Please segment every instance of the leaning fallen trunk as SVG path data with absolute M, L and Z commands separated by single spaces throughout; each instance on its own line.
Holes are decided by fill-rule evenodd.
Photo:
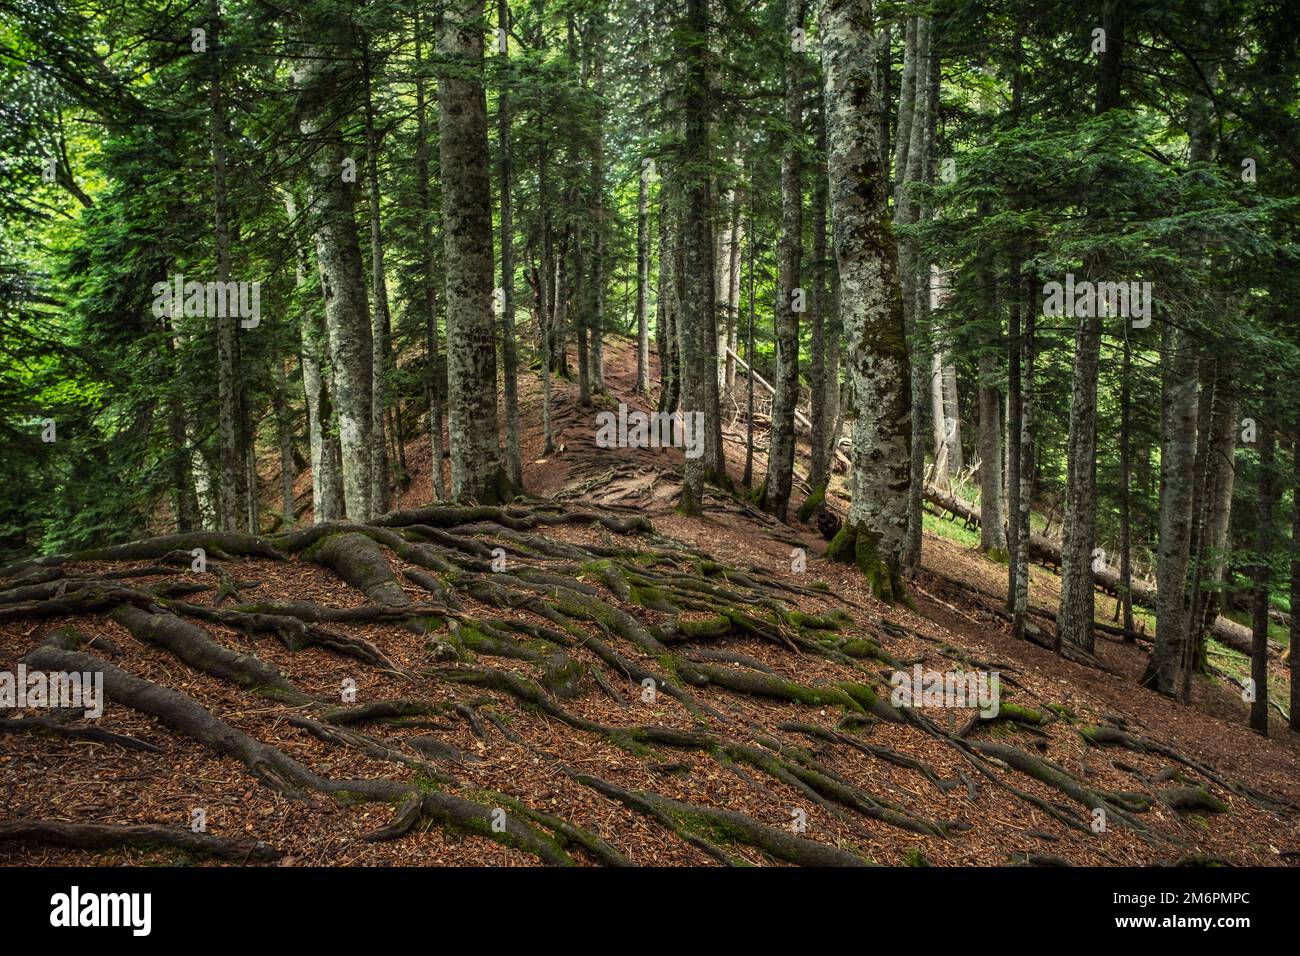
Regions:
M 962 519 L 971 527 L 979 527 L 982 521 L 980 508 L 928 485 L 923 495 L 930 503 Z M 1211 632 L 1215 639 L 1229 648 L 1250 655 L 1252 646 L 1250 629 L 1221 616 L 1216 619 Z M 1061 553 L 1059 545 L 1042 535 L 1031 535 L 1029 551 L 1030 559 L 1059 570 L 1061 564 Z M 1120 593 L 1120 579 L 1117 572 L 1108 568 L 1100 570 L 1093 568 L 1094 583 L 1110 596 L 1117 597 Z M 1132 600 L 1135 605 L 1151 610 L 1156 606 L 1156 590 L 1134 583 L 1131 587 Z M 1280 645 L 1270 641 L 1270 653 L 1280 653 Z

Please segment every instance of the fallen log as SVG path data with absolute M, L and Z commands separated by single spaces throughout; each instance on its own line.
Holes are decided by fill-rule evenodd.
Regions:
M 923 497 L 933 505 L 963 519 L 969 527 L 980 527 L 981 513 L 978 507 L 931 486 L 927 486 Z M 1249 656 L 1252 652 L 1252 637 L 1250 629 L 1219 615 L 1211 628 L 1211 635 L 1222 644 Z M 1060 547 L 1046 537 L 1035 534 L 1030 536 L 1030 559 L 1059 572 L 1062 561 Z M 1118 573 L 1108 568 L 1100 570 L 1093 568 L 1094 583 L 1108 595 L 1118 599 L 1122 589 Z M 1151 610 L 1156 608 L 1156 590 L 1135 582 L 1130 587 L 1133 604 Z M 1282 648 L 1275 642 L 1269 641 L 1270 654 L 1279 655 Z M 1117 630 L 1098 623 L 1097 628 L 1113 634 Z M 1128 636 L 1120 629 L 1119 636 Z

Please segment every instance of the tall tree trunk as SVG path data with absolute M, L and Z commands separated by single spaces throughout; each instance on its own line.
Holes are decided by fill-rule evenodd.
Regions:
M 1198 389 L 1195 354 L 1188 330 L 1165 326 L 1163 352 L 1160 481 L 1159 547 L 1157 559 L 1157 626 L 1155 646 L 1141 683 L 1169 697 L 1178 692 L 1181 669 L 1189 665 L 1186 597 L 1191 535 L 1196 438 Z
M 729 280 L 726 302 L 726 343 L 732 352 L 725 354 L 724 364 L 723 387 L 725 392 L 729 392 L 734 388 L 736 369 L 735 353 L 738 343 L 740 281 L 740 252 L 743 236 L 740 192 L 736 189 L 736 198 L 731 207 L 730 240 L 729 248 L 730 252 L 728 272 Z
M 680 402 L 681 377 L 679 341 L 680 333 L 681 300 L 678 291 L 680 252 L 679 231 L 673 208 L 669 200 L 669 182 L 666 178 L 661 186 L 659 224 L 659 281 L 656 320 L 656 345 L 660 360 L 660 397 L 658 407 L 659 412 L 673 412 Z
M 588 329 L 589 304 L 584 294 L 585 260 L 582 228 L 575 225 L 573 244 L 573 305 L 578 365 L 579 405 L 585 408 L 592 405 L 590 386 L 590 377 Z
M 1001 443 L 1002 416 L 1000 391 L 995 383 L 1000 373 L 994 353 L 984 352 L 979 357 L 979 435 L 981 510 L 981 550 L 987 552 L 1006 553 L 1007 544 L 1002 514 L 1003 462 Z
M 300 351 L 313 491 L 313 522 L 337 520 L 343 516 L 343 503 L 341 477 L 341 451 L 333 426 L 333 415 L 324 373 L 329 366 L 328 342 L 320 312 L 304 307 L 298 317 L 300 341 Z M 293 192 L 285 188 L 283 197 L 290 228 L 294 236 L 296 259 L 295 286 L 300 291 L 305 285 L 310 265 L 308 249 L 297 238 L 299 212 Z
M 1167 322 L 1162 338 L 1162 396 L 1159 531 L 1155 646 L 1141 683 L 1169 697 L 1181 692 L 1190 699 L 1194 651 L 1199 628 L 1190 614 L 1198 605 L 1203 563 L 1198 559 L 1189 601 L 1188 573 L 1196 528 L 1193 512 L 1198 500 L 1204 501 L 1208 485 L 1208 422 L 1201 422 L 1202 447 L 1198 456 L 1199 381 L 1195 341 L 1187 316 L 1178 328 Z M 1210 159 L 1209 106 L 1204 97 L 1195 97 L 1189 110 L 1189 161 L 1195 165 Z M 1186 251 L 1190 258 L 1203 258 L 1205 250 L 1202 242 L 1192 241 Z
M 239 358 L 236 337 L 237 316 L 228 308 L 229 315 L 215 317 L 218 347 L 218 412 L 220 459 L 218 487 L 218 518 L 221 530 L 234 531 L 244 523 L 246 484 L 244 472 L 244 438 L 240 430 L 239 397 Z M 208 0 L 208 14 L 210 87 L 209 91 L 211 156 L 214 187 L 213 203 L 216 280 L 224 286 L 230 282 L 231 261 L 226 162 L 227 115 L 223 90 L 220 0 Z
M 911 143 L 911 134 L 916 105 L 917 77 L 917 50 L 919 17 L 908 16 L 905 27 L 903 66 L 899 97 L 894 158 L 894 175 L 892 191 L 897 209 L 902 184 L 906 179 Z M 882 164 L 882 176 L 889 183 L 889 169 Z M 880 96 L 882 113 L 888 106 L 888 101 Z
M 596 394 L 604 391 L 603 363 L 603 338 L 606 299 L 605 248 L 604 94 L 603 72 L 605 4 L 596 4 L 589 43 L 592 60 L 592 82 L 596 101 L 594 138 L 591 174 L 594 194 L 594 204 L 591 277 L 593 302 L 589 334 L 589 385 Z
M 830 446 L 830 433 L 836 425 L 836 409 L 829 399 L 830 390 L 838 388 L 838 383 L 830 377 L 826 308 L 826 232 L 827 180 L 818 168 L 813 191 L 812 224 L 812 287 L 811 291 L 812 321 L 810 383 L 811 463 L 808 480 L 814 496 L 824 488 L 829 479 L 833 457 Z M 824 121 L 819 114 L 819 151 L 824 152 Z
M 500 155 L 500 222 L 501 236 L 502 342 L 503 386 L 506 421 L 506 470 L 512 484 L 519 489 L 524 488 L 520 451 L 517 384 L 518 372 L 514 318 L 514 260 L 511 180 L 512 172 L 509 57 L 508 48 L 499 53 L 503 64 L 501 86 L 498 96 L 498 135 Z M 509 33 L 509 8 L 507 0 L 498 0 L 498 26 L 504 37 Z
M 180 389 L 173 387 L 167 392 L 167 413 L 169 437 L 172 445 L 170 456 L 172 476 L 173 505 L 177 532 L 182 533 L 198 530 L 203 526 L 192 469 L 192 449 L 186 433 L 186 414 Z M 179 337 L 174 333 L 176 317 L 165 319 L 163 330 L 166 340 L 166 346 L 174 378 L 179 379 L 180 367 Z
M 917 198 L 908 183 L 923 180 L 928 163 L 925 154 L 927 124 L 925 115 L 930 101 L 927 91 L 930 71 L 922 68 L 930 53 L 931 26 L 928 18 L 913 18 L 909 23 L 905 50 L 903 95 L 910 106 L 905 123 L 900 111 L 896 157 L 900 164 L 896 173 L 894 217 L 896 223 L 910 225 L 916 222 L 920 214 Z M 910 438 L 908 524 L 903 562 L 906 569 L 919 569 L 922 560 L 923 528 L 922 492 L 925 472 L 925 442 L 926 405 L 932 378 L 927 362 L 917 360 L 910 364 L 911 433 Z M 905 238 L 899 243 L 899 270 L 904 319 L 910 349 L 915 356 L 924 356 L 929 350 L 930 335 L 927 325 L 929 302 L 929 270 L 918 262 L 915 239 Z M 938 426 L 942 421 L 942 411 L 939 407 L 928 417 Z M 939 470 L 947 461 L 936 453 L 936 481 L 940 481 Z
M 370 465 L 370 498 L 373 512 L 379 514 L 388 510 L 390 473 L 385 435 L 385 421 L 389 376 L 391 323 L 388 302 L 384 257 L 379 178 L 379 147 L 372 96 L 373 67 L 368 36 L 362 36 L 363 79 L 365 100 L 365 132 L 367 155 L 373 303 L 371 318 L 372 352 L 372 371 Z
M 785 522 L 792 486 L 795 445 L 794 414 L 799 395 L 799 313 L 804 309 L 801 301 L 796 312 L 795 295 L 803 299 L 804 291 L 801 286 L 802 230 L 801 140 L 802 120 L 802 56 L 789 41 L 785 46 L 785 119 L 788 129 L 781 164 L 782 228 L 778 244 L 778 269 L 775 312 L 776 363 L 766 478 L 762 486 L 761 507 Z M 785 34 L 788 38 L 804 23 L 805 0 L 785 0 Z
M 435 500 L 443 500 L 447 496 L 442 464 L 445 456 L 443 433 L 443 410 L 445 386 L 439 347 L 437 303 L 437 279 L 436 254 L 432 228 L 433 205 L 430 184 L 429 155 L 429 136 L 422 52 L 422 41 L 419 10 L 417 6 L 414 23 L 414 46 L 416 77 L 417 130 L 416 175 L 417 195 L 420 212 L 420 230 L 422 254 L 427 374 L 431 452 L 431 494 Z
M 296 474 L 293 451 L 293 432 L 291 424 L 286 373 L 282 359 L 274 361 L 274 392 L 276 428 L 280 462 L 282 527 L 286 530 L 292 528 L 296 520 L 296 510 L 294 488 Z
M 1035 448 L 1033 439 L 1034 381 L 1036 350 L 1035 332 L 1036 318 L 1032 297 L 1033 275 L 1024 276 L 1025 286 L 1021 286 L 1021 268 L 1018 256 L 1014 259 L 1012 271 L 1012 292 L 1023 306 L 1024 330 L 1021 345 L 1021 374 L 1019 428 L 1019 454 L 1017 542 L 1017 557 L 1012 584 L 1012 635 L 1017 639 L 1023 639 L 1028 610 L 1029 580 L 1029 544 L 1032 532 L 1031 522 L 1034 481 Z
M 681 317 L 682 412 L 696 432 L 696 440 L 704 439 L 703 456 L 686 455 L 680 511 L 689 516 L 702 514 L 703 486 L 714 462 L 709 445 L 711 426 L 709 419 L 711 391 L 716 398 L 717 386 L 714 352 L 716 348 L 713 281 L 713 245 L 710 234 L 711 209 L 708 178 L 710 103 L 709 73 L 705 53 L 709 48 L 708 0 L 687 0 L 686 28 L 679 31 L 680 53 L 686 69 L 686 88 L 684 101 L 685 129 L 680 176 L 683 188 L 683 223 L 685 291 Z M 701 437 L 697 423 L 702 421 L 705 429 Z
M 1300 650 L 1300 612 L 1300 567 L 1300 439 L 1292 446 L 1293 460 L 1292 491 L 1293 497 L 1290 574 L 1290 581 L 1289 668 L 1290 688 L 1289 727 L 1292 732 L 1300 732 Z
M 1057 633 L 1057 643 L 1067 643 L 1091 652 L 1094 646 L 1094 593 L 1092 567 L 1096 519 L 1096 397 L 1102 327 L 1100 315 L 1078 317 L 1076 329 L 1067 454 L 1067 476 L 1062 548 L 1061 593 Z M 1096 111 L 1099 115 L 1119 106 L 1124 40 L 1123 0 L 1105 0 L 1102 25 L 1107 42 L 1100 61 Z M 1089 278 L 1095 281 L 1100 262 L 1087 263 Z
M 496 363 L 493 309 L 493 254 L 489 175 L 482 158 L 488 155 L 486 102 L 481 77 L 483 66 L 483 34 L 478 26 L 484 14 L 484 0 L 461 0 L 445 14 L 439 30 L 438 52 L 445 67 L 438 81 L 440 151 L 447 313 L 448 405 L 453 499 L 493 505 L 507 497 L 507 481 L 500 465 L 496 389 Z
M 1256 530 L 1256 545 L 1257 557 L 1252 571 L 1253 593 L 1251 679 L 1253 684 L 1254 696 L 1250 711 L 1249 724 L 1251 729 L 1264 736 L 1268 736 L 1268 635 L 1270 592 L 1270 559 L 1273 542 L 1272 528 L 1274 501 L 1276 490 L 1274 434 L 1271 419 L 1263 416 L 1259 423 L 1258 435 L 1259 447 L 1259 488 Z
M 637 328 L 637 392 L 641 395 L 650 396 L 648 294 L 650 260 L 648 230 L 648 191 L 650 168 L 644 161 L 639 178 L 637 232 L 637 291 L 636 306 Z
M 751 487 L 753 474 L 754 432 L 754 382 L 756 357 L 754 351 L 755 289 L 755 256 L 754 243 L 756 237 L 754 219 L 755 191 L 752 166 L 749 171 L 750 185 L 749 191 L 750 207 L 747 237 L 748 274 L 746 359 L 748 366 L 746 392 L 746 459 L 742 482 L 745 487 Z
M 370 483 L 370 413 L 372 378 L 372 338 L 365 280 L 355 220 L 354 197 L 355 175 L 345 176 L 356 165 L 347 163 L 338 116 L 347 111 L 347 94 L 358 88 L 350 27 L 342 12 L 322 19 L 311 15 L 303 21 L 304 58 L 298 75 L 300 131 L 314 148 L 310 165 L 312 223 L 325 310 L 325 323 L 332 362 L 333 403 L 338 420 L 342 458 L 343 488 L 347 518 L 363 522 L 371 516 Z
M 1131 345 L 1127 321 L 1124 329 L 1120 403 L 1121 408 L 1120 463 L 1120 549 L 1119 564 L 1120 590 L 1119 601 L 1122 608 L 1122 626 L 1126 632 L 1132 633 L 1135 627 L 1132 606 L 1132 531 L 1131 498 L 1131 401 L 1130 389 L 1131 369 Z
M 885 208 L 886 179 L 879 165 L 879 102 L 873 82 L 872 38 L 875 32 L 869 0 L 824 0 L 819 31 L 823 71 L 831 216 L 840 285 L 839 301 L 857 413 L 853 433 L 852 502 L 846 522 L 826 553 L 829 558 L 856 562 L 879 598 L 891 601 L 905 598 L 901 572 L 908 518 L 910 440 L 909 367 L 895 248 Z

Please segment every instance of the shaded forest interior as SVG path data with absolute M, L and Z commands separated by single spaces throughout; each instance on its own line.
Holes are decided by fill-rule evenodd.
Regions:
M 736 0 L 305 1 L 287 9 L 239 0 L 111 5 L 0 1 L 0 708 L 11 803 L 0 812 L 0 861 L 81 862 L 86 852 L 239 862 L 888 863 L 1294 863 L 1300 798 L 1300 688 L 1291 651 L 1300 592 L 1300 328 L 1295 320 L 1300 10 L 1267 2 Z M 17 668 L 101 675 L 109 706 L 102 721 L 4 698 Z M 997 711 L 898 696 L 912 668 L 991 686 Z M 72 761 L 150 782 L 80 796 Z

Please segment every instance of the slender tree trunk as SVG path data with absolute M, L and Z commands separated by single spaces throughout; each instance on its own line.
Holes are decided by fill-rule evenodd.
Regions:
M 918 17 L 908 16 L 905 28 L 903 66 L 899 99 L 894 157 L 894 177 L 892 191 L 896 205 L 899 200 L 901 187 L 906 178 L 914 113 L 916 109 Z M 882 174 L 887 184 L 889 180 L 889 169 L 882 164 Z M 889 103 L 881 97 L 882 113 Z
M 782 228 L 778 244 L 778 270 L 775 312 L 776 363 L 766 478 L 762 486 L 761 507 L 785 522 L 792 486 L 795 445 L 794 413 L 799 394 L 799 325 L 804 295 L 801 283 L 802 233 L 801 137 L 802 121 L 802 54 L 785 44 L 785 119 L 788 129 L 781 166 Z M 804 22 L 805 6 L 803 0 L 785 0 L 785 34 L 788 38 Z
M 1250 710 L 1249 724 L 1251 729 L 1264 736 L 1268 736 L 1268 634 L 1270 591 L 1270 558 L 1273 545 L 1272 527 L 1274 502 L 1276 491 L 1274 434 L 1271 418 L 1261 417 L 1258 430 L 1259 452 L 1259 496 L 1256 535 L 1257 559 L 1251 575 L 1254 583 L 1253 595 L 1251 678 L 1255 695 Z
M 680 334 L 681 299 L 678 293 L 680 253 L 679 233 L 674 212 L 669 200 L 669 183 L 664 179 L 660 196 L 659 237 L 659 283 L 656 320 L 656 344 L 660 359 L 660 374 L 661 384 L 658 411 L 671 412 L 677 408 L 680 400 L 681 377 L 679 344 Z
M 1034 480 L 1035 447 L 1033 438 L 1034 378 L 1036 351 L 1035 332 L 1036 320 L 1030 289 L 1033 283 L 1032 275 L 1025 277 L 1026 288 L 1020 289 L 1020 267 L 1018 257 L 1012 268 L 1013 292 L 1023 304 L 1024 332 L 1021 348 L 1021 387 L 1020 392 L 1019 461 L 1017 541 L 1017 557 L 1012 592 L 1012 634 L 1017 639 L 1023 639 L 1028 610 L 1029 582 L 1029 544 L 1032 532 L 1031 521 Z
M 1096 404 L 1102 325 L 1100 316 L 1082 316 L 1077 320 L 1069 425 L 1065 511 L 1063 531 L 1060 609 L 1058 615 L 1057 640 L 1091 652 L 1094 646 L 1093 626 L 1095 602 L 1092 569 L 1096 519 Z M 1124 40 L 1124 14 L 1121 0 L 1105 0 L 1102 25 L 1107 43 L 1101 55 L 1096 108 L 1098 115 L 1119 106 Z M 1101 264 L 1095 261 L 1088 264 L 1089 277 L 1093 279 Z
M 927 123 L 925 115 L 930 101 L 927 90 L 930 71 L 922 68 L 930 53 L 930 21 L 926 18 L 913 18 L 909 24 L 905 51 L 903 95 L 910 106 L 905 123 L 900 113 L 896 158 L 899 163 L 894 192 L 894 220 L 900 224 L 913 225 L 920 216 L 919 203 L 908 183 L 923 180 L 928 164 L 925 154 Z M 910 438 L 908 524 L 903 560 L 904 567 L 911 570 L 919 569 L 922 559 L 923 537 L 922 493 L 925 473 L 925 451 L 926 403 L 931 377 L 927 362 L 915 361 L 910 364 L 911 433 Z M 929 269 L 919 263 L 914 239 L 906 238 L 899 243 L 899 270 L 905 327 L 912 353 L 920 357 L 929 351 L 931 338 L 926 322 L 929 306 Z M 936 481 L 940 481 L 940 470 L 946 462 L 936 451 Z M 928 417 L 939 427 L 943 417 L 941 407 Z
M 417 130 L 418 137 L 416 158 L 417 194 L 421 216 L 420 234 L 423 257 L 423 279 L 429 412 L 429 428 L 431 447 L 431 492 L 434 500 L 444 500 L 447 494 L 443 471 L 445 451 L 443 435 L 443 402 L 445 383 L 439 347 L 437 303 L 437 278 L 436 255 L 432 229 L 433 206 L 430 185 L 429 154 L 429 138 L 419 13 L 417 7 L 414 25 L 414 45 L 416 76 Z
M 236 530 L 244 520 L 246 482 L 243 470 L 243 438 L 240 427 L 239 406 L 239 362 L 236 326 L 238 319 L 233 310 L 226 310 L 231 314 L 215 317 L 218 347 L 218 424 L 220 455 L 220 471 L 217 485 L 218 519 L 222 531 Z M 220 0 L 208 0 L 210 137 L 214 195 L 213 202 L 216 280 L 224 286 L 230 282 L 231 261 L 226 162 L 227 115 L 223 90 Z
M 584 295 L 585 265 L 583 234 L 581 227 L 575 227 L 572 247 L 573 251 L 573 306 L 578 366 L 579 404 L 584 408 L 591 407 L 588 325 L 589 305 Z
M 981 510 L 981 551 L 1006 553 L 1007 545 L 1002 515 L 1003 459 L 1001 444 L 1002 415 L 1001 410 L 1001 394 L 995 382 L 999 376 L 998 364 L 992 352 L 985 352 L 979 356 L 979 435 Z
M 852 502 L 846 522 L 826 553 L 829 558 L 852 561 L 866 574 L 877 597 L 889 601 L 905 598 L 901 573 L 908 519 L 910 442 L 909 367 L 895 249 L 885 207 L 886 179 L 879 165 L 879 112 L 882 108 L 873 81 L 872 38 L 875 32 L 869 0 L 825 0 L 821 10 L 819 35 L 823 70 L 831 217 L 840 285 L 839 302 L 857 411 L 853 436 Z
M 498 95 L 498 135 L 500 155 L 499 185 L 500 189 L 502 340 L 503 388 L 506 419 L 506 469 L 511 483 L 518 489 L 524 488 L 520 451 L 518 399 L 517 388 L 518 370 L 514 313 L 514 249 L 512 192 L 512 168 L 509 56 L 508 49 L 500 52 L 502 71 L 501 88 Z M 509 32 L 509 8 L 507 0 L 498 0 L 498 26 L 504 36 Z
M 493 309 L 493 254 L 489 175 L 482 158 L 488 155 L 486 103 L 481 78 L 483 66 L 483 35 L 478 25 L 484 15 L 484 0 L 461 0 L 445 14 L 439 31 L 438 54 L 447 68 L 438 80 L 440 154 L 447 304 L 448 401 L 453 499 L 493 505 L 507 497 L 507 481 L 500 465 L 496 391 L 496 362 Z
M 591 172 L 593 183 L 595 208 L 593 219 L 592 258 L 591 276 L 593 305 L 589 333 L 589 381 L 591 389 L 598 394 L 604 391 L 603 365 L 603 338 L 606 299 L 605 252 L 605 215 L 604 126 L 604 85 L 603 81 L 605 4 L 596 4 L 593 16 L 593 26 L 590 39 L 592 62 L 592 79 L 596 102 L 595 131 Z
M 648 228 L 648 191 L 650 167 L 643 163 L 639 179 L 637 231 L 637 297 L 636 301 L 637 317 L 637 393 L 643 395 L 650 396 L 649 364 L 649 336 L 648 303 L 649 270 L 650 266 Z
M 753 171 L 751 167 L 750 172 L 750 205 L 749 222 L 747 231 L 748 283 L 746 358 L 749 367 L 746 377 L 747 386 L 746 391 L 747 424 L 746 433 L 746 460 L 742 482 L 746 488 L 752 486 L 753 470 L 754 436 L 754 381 L 756 357 L 754 353 L 755 287 L 755 256 L 754 243 L 756 237 L 754 219 L 755 190 L 752 181 Z
M 812 319 L 810 380 L 811 463 L 808 481 L 814 496 L 826 486 L 831 470 L 830 433 L 836 424 L 836 409 L 829 400 L 829 391 L 839 385 L 830 378 L 828 363 L 830 350 L 827 339 L 825 264 L 826 260 L 826 229 L 827 181 L 818 168 L 813 191 L 812 226 L 812 287 L 811 291 Z M 819 145 L 824 152 L 824 123 L 819 115 Z
M 1300 732 L 1300 650 L 1300 612 L 1300 567 L 1300 439 L 1293 443 L 1293 468 L 1292 483 L 1293 505 L 1290 572 L 1290 583 L 1289 668 L 1290 686 L 1289 729 L 1293 732 Z
M 324 374 L 329 365 L 328 341 L 320 313 L 306 307 L 299 315 L 300 350 L 313 490 L 313 519 L 316 523 L 340 519 L 343 515 L 342 485 L 340 476 L 341 452 L 332 424 L 333 414 Z M 290 190 L 285 189 L 283 196 L 290 228 L 295 235 L 296 268 L 295 285 L 300 290 L 305 286 L 310 265 L 307 248 L 296 238 L 298 214 L 296 199 Z
M 324 19 L 309 17 L 303 24 L 304 56 L 299 74 L 299 109 L 301 134 L 314 146 L 310 168 L 313 197 L 310 205 L 332 367 L 333 396 L 342 453 L 342 477 L 347 518 L 365 522 L 371 516 L 370 451 L 371 440 L 372 340 L 366 285 L 357 233 L 354 207 L 355 161 L 346 155 L 338 116 L 347 110 L 347 93 L 358 88 L 350 25 L 341 13 Z
M 683 224 L 685 291 L 681 319 L 682 411 L 688 427 L 696 430 L 695 440 L 704 439 L 703 456 L 687 453 L 680 509 L 686 515 L 702 514 L 703 486 L 713 464 L 709 440 L 710 382 L 716 397 L 716 369 L 710 339 L 716 349 L 713 282 L 713 246 L 710 234 L 711 211 L 707 168 L 709 157 L 710 94 L 708 68 L 704 54 L 709 48 L 708 0 L 688 0 L 685 29 L 679 31 L 686 72 L 686 91 L 684 101 L 685 129 L 680 176 L 683 182 Z M 698 435 L 700 420 L 705 434 Z
M 365 95 L 365 132 L 367 155 L 373 303 L 371 319 L 372 358 L 371 431 L 370 454 L 370 495 L 372 510 L 377 514 L 388 511 L 390 472 L 385 434 L 385 418 L 389 375 L 391 326 L 385 273 L 379 175 L 379 147 L 372 96 L 373 68 L 368 37 L 362 37 L 363 80 Z
M 1127 321 L 1124 328 L 1120 402 L 1121 408 L 1120 462 L 1120 594 L 1119 599 L 1122 609 L 1122 625 L 1125 631 L 1131 633 L 1135 630 L 1132 603 L 1131 460 L 1131 402 L 1130 389 L 1131 367 L 1131 346 Z
M 274 383 L 275 415 L 281 474 L 281 511 L 283 522 L 282 527 L 286 530 L 292 528 L 296 520 L 296 510 L 294 488 L 296 476 L 293 451 L 293 432 L 290 420 L 287 381 L 283 360 L 277 359 L 274 364 Z
M 1189 633 L 1186 602 L 1192 518 L 1196 439 L 1198 389 L 1195 354 L 1189 331 L 1167 326 L 1164 333 L 1163 354 L 1160 483 L 1159 547 L 1157 561 L 1157 626 L 1155 647 L 1142 680 L 1143 685 L 1169 697 L 1178 693 L 1181 669 L 1190 665 L 1188 647 Z

